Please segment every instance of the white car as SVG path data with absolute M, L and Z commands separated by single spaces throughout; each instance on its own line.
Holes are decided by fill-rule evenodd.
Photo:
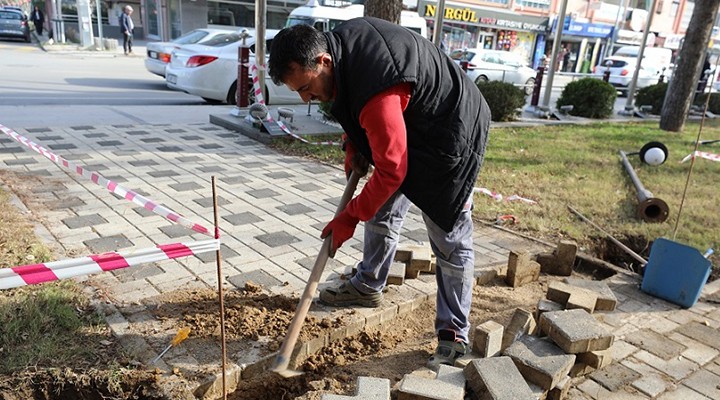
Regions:
M 457 63 L 462 65 L 462 62 L 467 62 L 467 74 L 476 84 L 480 82 L 486 82 L 491 80 L 507 82 L 523 88 L 528 95 L 532 93 L 535 82 L 536 71 L 527 66 L 527 61 L 515 54 L 507 51 L 495 50 L 490 50 L 475 48 L 469 48 L 462 50 L 456 50 L 450 53 L 450 57 Z
M 206 42 L 217 37 L 230 34 L 237 31 L 224 29 L 211 29 L 203 28 L 193 30 L 169 42 L 148 42 L 146 46 L 147 51 L 145 61 L 145 66 L 148 71 L 159 76 L 165 77 L 166 73 L 166 67 L 170 61 L 172 51 L 182 45 L 191 44 L 198 44 Z
M 598 65 L 593 70 L 595 76 L 602 78 L 606 70 L 610 70 L 609 82 L 619 90 L 622 96 L 626 96 L 630 84 L 637 66 L 637 58 L 618 56 L 611 56 L 606 58 Z M 664 74 L 663 80 L 667 83 L 669 76 L 669 72 L 658 69 L 653 63 L 647 63 L 643 62 L 638 74 L 638 79 L 636 85 L 636 89 L 638 89 L 658 83 L 660 76 Z
M 172 51 L 171 61 L 166 70 L 166 83 L 169 88 L 199 96 L 209 103 L 219 104 L 223 103 L 236 104 L 237 79 L 238 75 L 238 49 L 242 44 L 241 33 L 234 33 L 199 44 L 185 45 Z M 265 86 L 265 103 L 269 105 L 274 104 L 302 104 L 303 102 L 297 92 L 293 92 L 284 85 L 275 85 L 266 73 Z M 247 30 L 252 36 L 247 38 L 246 42 L 250 47 L 250 65 L 255 62 L 254 54 L 255 46 L 254 30 Z M 267 30 L 266 49 L 270 49 L 270 42 L 278 30 Z M 252 84 L 250 77 L 247 81 Z

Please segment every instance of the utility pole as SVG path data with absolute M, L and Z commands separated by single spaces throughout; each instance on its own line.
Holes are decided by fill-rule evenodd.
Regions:
M 439 48 L 441 47 L 442 37 L 442 29 L 444 14 L 445 0 L 438 0 L 436 7 L 435 13 L 435 17 L 433 35 L 432 40 L 435 45 Z
M 612 55 L 612 51 L 618 38 L 619 24 L 621 17 L 624 19 L 627 13 L 628 3 L 629 5 L 629 0 L 624 0 L 624 4 L 622 2 L 623 0 L 619 0 L 617 14 L 612 33 L 610 40 L 607 45 L 605 51 L 605 58 Z
M 568 0 L 561 0 L 560 11 L 557 18 L 555 35 L 554 35 L 551 58 L 549 65 L 548 77 L 546 82 L 542 106 L 543 109 L 548 110 L 556 66 L 559 51 L 561 44 L 562 34 L 567 8 L 567 4 Z
M 255 61 L 258 66 L 258 81 L 262 95 L 264 96 L 265 92 L 265 78 L 266 74 L 265 65 L 265 53 L 266 55 L 265 47 L 266 25 L 266 0 L 256 0 L 255 25 Z
M 651 8 L 648 15 L 646 24 L 643 30 L 642 42 L 641 42 L 637 57 L 636 66 L 632 79 L 628 88 L 627 101 L 623 112 L 619 112 L 623 115 L 633 115 L 635 110 L 633 103 L 634 93 L 637 85 L 637 81 L 643 57 L 647 39 L 655 12 L 657 4 L 657 0 L 653 0 Z

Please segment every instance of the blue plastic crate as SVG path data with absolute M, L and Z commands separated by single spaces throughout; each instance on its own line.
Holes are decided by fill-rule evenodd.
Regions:
M 660 238 L 653 242 L 648 262 L 645 267 L 641 290 L 647 293 L 687 308 L 691 307 L 696 303 L 707 280 L 711 271 L 711 263 L 696 249 L 664 238 Z

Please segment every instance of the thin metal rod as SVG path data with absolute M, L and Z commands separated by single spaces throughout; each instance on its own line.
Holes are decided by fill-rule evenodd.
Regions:
M 701 142 L 700 140 L 704 125 L 711 96 L 709 92 L 705 102 L 703 115 L 702 115 L 697 136 L 692 154 L 691 161 L 685 184 L 677 216 L 672 235 L 672 239 L 675 240 L 678 229 L 683 208 L 690 180 L 693 170 L 695 162 L 695 153 L 698 149 Z M 717 71 L 718 63 L 720 63 L 720 57 L 716 59 L 714 71 Z M 713 72 L 710 82 L 710 88 L 712 88 L 715 77 Z
M 647 264 L 647 260 L 646 260 L 625 245 L 620 242 L 600 227 L 588 219 L 579 212 L 569 205 L 568 206 L 569 210 L 575 214 L 583 220 L 604 234 L 615 244 L 625 251 L 631 256 L 638 261 L 643 265 Z
M 222 360 L 222 380 L 223 400 L 227 400 L 226 375 L 226 367 L 227 363 L 226 350 L 225 323 L 224 297 L 221 258 L 221 251 L 219 246 L 216 255 L 216 259 L 218 286 L 218 291 L 220 311 L 220 328 L 221 338 Z M 213 207 L 215 231 L 215 239 L 220 239 L 220 235 L 218 213 L 218 207 L 216 185 L 216 180 L 215 176 L 211 176 L 212 185 Z

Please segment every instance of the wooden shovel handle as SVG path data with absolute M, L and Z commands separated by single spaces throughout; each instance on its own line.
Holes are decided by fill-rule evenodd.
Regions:
M 329 257 L 332 243 L 332 234 L 325 238 L 315 262 L 306 286 L 297 307 L 284 341 L 281 346 L 272 370 L 281 374 L 288 369 L 289 362 L 303 324 L 312 302 L 313 298 L 326 264 Z M 359 181 L 359 175 L 352 171 L 346 185 L 341 199 L 335 214 L 336 216 L 345 209 L 346 206 L 352 198 Z

